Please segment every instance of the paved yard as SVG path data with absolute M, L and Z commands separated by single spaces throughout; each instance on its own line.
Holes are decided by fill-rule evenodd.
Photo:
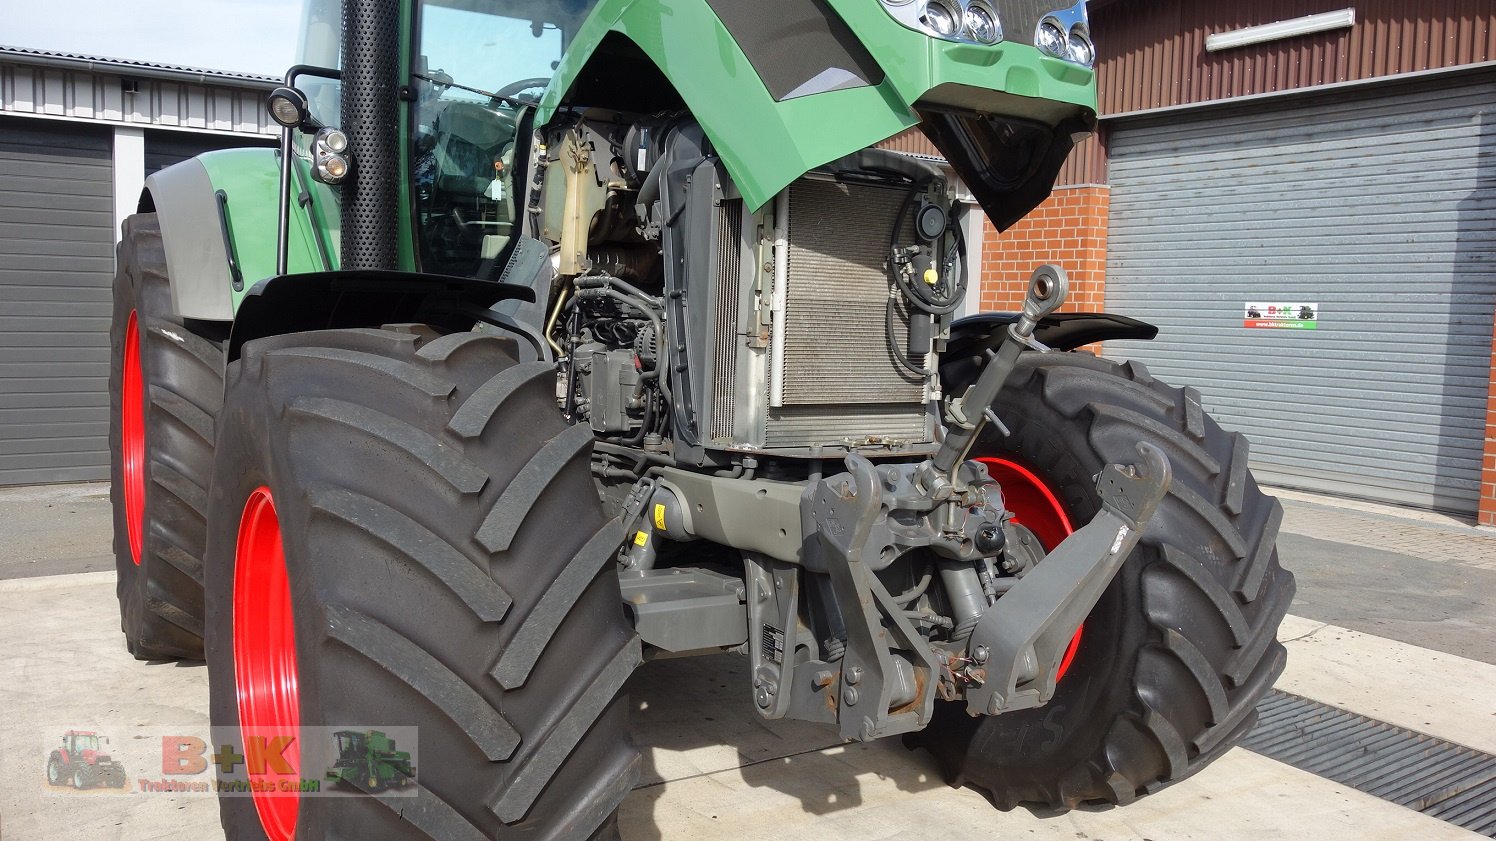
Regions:
M 946 787 L 926 755 L 906 751 L 896 742 L 841 744 L 819 727 L 795 722 L 763 723 L 750 708 L 742 659 L 722 657 L 649 663 L 633 679 L 634 731 L 647 759 L 644 777 L 622 809 L 625 839 L 893 839 L 938 831 L 949 838 L 1120 839 L 1404 839 L 1479 838 L 1465 830 L 1239 748 L 1194 778 L 1126 808 L 1053 814 L 1024 810 L 998 812 L 976 793 Z M 46 750 L 64 729 L 102 730 L 131 771 L 158 763 L 162 728 L 206 729 L 206 674 L 199 664 L 140 664 L 123 652 L 110 572 L 83 572 L 108 554 L 107 492 L 100 485 L 0 492 L 0 652 L 0 839 L 221 839 L 214 799 L 203 795 L 49 789 L 43 775 Z M 1418 557 L 1437 537 L 1392 551 L 1325 539 L 1285 534 L 1284 561 L 1301 576 L 1301 598 L 1280 634 L 1290 649 L 1289 667 L 1278 688 L 1487 752 L 1496 753 L 1496 669 L 1491 629 L 1496 571 L 1465 563 L 1463 544 L 1492 548 L 1496 538 L 1472 529 L 1452 531 L 1449 557 Z M 1444 527 L 1356 511 L 1384 529 L 1415 528 L 1445 533 Z M 1288 524 L 1323 522 L 1340 509 L 1296 514 L 1312 503 L 1290 502 Z M 1357 563 L 1370 564 L 1378 584 L 1351 573 Z

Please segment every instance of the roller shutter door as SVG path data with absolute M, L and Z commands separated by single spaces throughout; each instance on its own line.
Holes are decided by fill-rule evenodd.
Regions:
M 145 134 L 145 173 L 149 175 L 166 167 L 206 152 L 241 147 L 272 147 L 276 145 L 276 138 L 267 136 L 263 138 L 158 130 L 147 130 Z
M 1214 109 L 1116 125 L 1113 131 L 1107 309 L 1157 323 L 1158 340 L 1113 348 L 1175 384 L 1195 386 L 1222 424 L 1248 434 L 1259 479 L 1287 486 L 1471 513 L 1476 510 L 1491 367 L 1493 313 L 1496 309 L 1496 77 L 1486 74 L 1390 85 L 1233 110 Z M 1316 329 L 1254 329 L 1243 326 L 1246 303 L 1317 304 Z
M 0 118 L 0 484 L 23 484 L 108 478 L 107 446 L 110 289 L 113 267 L 113 221 L 111 131 L 83 124 Z

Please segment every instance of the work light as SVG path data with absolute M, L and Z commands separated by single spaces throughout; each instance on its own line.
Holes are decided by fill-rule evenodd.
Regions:
M 308 105 L 305 97 L 298 89 L 283 86 L 275 88 L 269 95 L 267 101 L 267 110 L 274 121 L 285 128 L 294 128 L 303 124 L 308 116 Z

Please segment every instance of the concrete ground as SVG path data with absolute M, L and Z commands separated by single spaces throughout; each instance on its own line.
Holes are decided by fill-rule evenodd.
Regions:
M 1123 839 L 1437 839 L 1481 836 L 1244 750 L 1234 750 L 1198 775 L 1126 808 L 1052 814 L 1021 809 L 1000 813 L 974 792 L 946 787 L 927 755 L 905 751 L 896 741 L 841 745 L 821 728 L 796 722 L 761 722 L 751 708 L 740 657 L 655 661 L 641 669 L 630 685 L 636 739 L 645 752 L 645 776 L 621 810 L 624 839 L 890 839 L 937 831 L 948 838 Z M 206 731 L 207 674 L 199 664 L 142 664 L 123 652 L 114 600 L 106 485 L 0 490 L 0 839 L 221 839 L 216 803 L 210 795 L 51 790 L 42 776 L 47 749 L 66 728 L 98 729 L 112 738 L 110 750 L 134 769 L 160 762 L 159 736 L 168 730 Z M 1496 536 L 1449 522 L 1287 494 L 1281 555 L 1299 579 L 1299 595 L 1279 635 L 1289 648 L 1289 664 L 1278 688 L 1487 752 L 1496 749 Z

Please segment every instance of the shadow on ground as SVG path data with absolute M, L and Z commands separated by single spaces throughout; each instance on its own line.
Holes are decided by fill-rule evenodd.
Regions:
M 734 655 L 652 661 L 640 668 L 627 687 L 633 708 L 631 731 L 644 759 L 641 780 L 624 808 L 622 835 L 629 841 L 656 841 L 664 836 L 656 804 L 665 792 L 665 784 L 714 776 L 794 798 L 806 814 L 827 815 L 862 806 L 866 799 L 866 783 L 877 779 L 881 791 L 889 782 L 905 793 L 948 788 L 930 755 L 905 749 L 897 737 L 869 744 L 842 742 L 830 727 L 797 721 L 760 719 L 752 705 L 747 659 Z

